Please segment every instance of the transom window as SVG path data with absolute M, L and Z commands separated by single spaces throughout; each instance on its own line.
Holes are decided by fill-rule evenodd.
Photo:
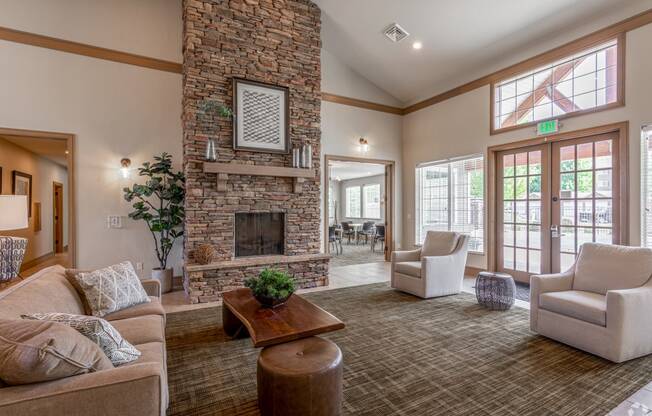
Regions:
M 456 231 L 470 235 L 469 250 L 475 252 L 484 252 L 484 170 L 483 157 L 478 155 L 454 160 L 422 164 L 416 168 L 416 242 L 422 244 L 428 231 Z
M 549 64 L 500 82 L 493 85 L 493 131 L 531 124 L 546 119 L 561 118 L 572 114 L 600 108 L 620 101 L 618 39 L 610 41 Z

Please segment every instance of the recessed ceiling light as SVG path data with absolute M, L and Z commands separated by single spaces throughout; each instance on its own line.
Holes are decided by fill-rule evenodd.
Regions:
M 420 50 L 422 47 L 423 46 L 421 42 L 417 41 L 412 44 L 413 49 L 418 50 Z

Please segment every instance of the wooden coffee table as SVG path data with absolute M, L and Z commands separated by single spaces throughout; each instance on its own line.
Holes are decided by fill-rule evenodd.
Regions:
M 244 288 L 223 293 L 223 327 L 226 334 L 233 337 L 250 335 L 252 339 L 254 347 L 264 347 L 287 342 L 345 328 L 344 323 L 334 316 L 298 295 L 294 294 L 288 299 L 287 303 L 276 308 L 263 308 L 253 296 L 250 289 Z

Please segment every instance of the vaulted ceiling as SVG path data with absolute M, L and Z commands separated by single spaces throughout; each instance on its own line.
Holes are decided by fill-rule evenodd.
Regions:
M 322 36 L 324 48 L 375 84 L 406 105 L 442 92 L 563 43 L 652 7 L 652 0 L 394 0 L 314 0 L 322 10 Z M 395 21 L 410 33 L 410 37 L 399 43 L 393 43 L 383 36 L 383 29 Z M 421 41 L 424 47 L 418 51 L 412 48 L 413 41 Z

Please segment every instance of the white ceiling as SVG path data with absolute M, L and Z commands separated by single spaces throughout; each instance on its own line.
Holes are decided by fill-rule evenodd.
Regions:
M 332 161 L 329 162 L 330 172 L 330 178 L 334 180 L 346 180 L 366 177 L 384 174 L 385 170 L 384 165 L 358 162 L 352 162 Z
M 52 161 L 53 162 L 65 167 L 67 166 L 67 156 L 66 154 L 67 144 L 65 140 L 57 139 L 51 139 L 5 135 L 0 137 L 18 146 Z
M 496 66 L 507 58 L 522 55 L 526 58 L 539 53 L 542 45 L 546 46 L 563 33 L 587 29 L 584 34 L 602 27 L 592 27 L 615 22 L 652 7 L 652 0 L 399 0 L 314 0 L 322 10 L 322 37 L 324 48 L 404 104 L 410 104 L 448 90 L 501 68 Z M 396 21 L 411 34 L 408 38 L 396 45 L 382 35 L 383 28 Z M 420 51 L 413 50 L 412 43 L 417 40 L 424 44 Z

